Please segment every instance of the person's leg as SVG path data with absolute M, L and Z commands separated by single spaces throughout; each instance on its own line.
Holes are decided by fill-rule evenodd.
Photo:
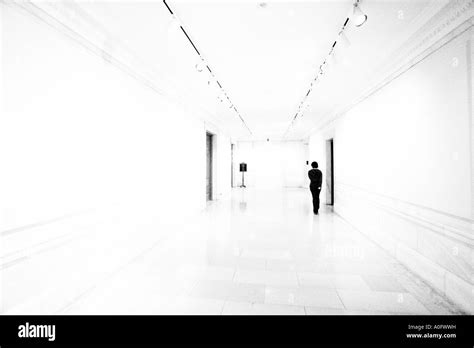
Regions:
M 316 198 L 316 204 L 314 205 L 315 209 L 315 212 L 318 213 L 320 205 L 320 200 L 319 195 L 320 197 L 320 192 L 321 190 L 320 189 L 315 191 L 314 195 Z
M 312 198 L 313 210 L 314 214 L 316 214 L 318 213 L 319 203 L 319 198 L 315 189 L 311 189 Z

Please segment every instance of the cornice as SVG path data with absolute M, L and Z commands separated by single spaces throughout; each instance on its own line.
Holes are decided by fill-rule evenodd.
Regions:
M 451 0 L 436 13 L 422 26 L 415 32 L 399 50 L 390 63 L 395 66 L 395 70 L 408 62 L 415 57 L 421 54 L 449 34 L 454 31 L 465 22 L 472 18 L 473 0 Z
M 379 77 L 367 88 L 363 92 L 350 102 L 338 108 L 318 121 L 306 136 L 309 137 L 313 133 L 329 126 L 342 117 L 351 109 L 364 100 L 385 86 L 448 42 L 457 36 L 473 27 L 474 23 L 473 10 L 474 12 L 474 0 L 453 0 L 441 2 L 434 0 L 422 13 L 414 22 L 414 25 L 419 27 L 412 29 L 412 34 L 400 45 L 386 62 L 382 64 L 377 73 Z

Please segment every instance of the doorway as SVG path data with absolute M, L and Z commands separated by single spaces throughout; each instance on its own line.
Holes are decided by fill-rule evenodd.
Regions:
M 206 201 L 211 201 L 213 197 L 213 142 L 213 136 L 210 132 L 206 132 Z
M 334 205 L 334 143 L 333 139 L 328 139 L 330 140 L 326 140 L 326 205 Z

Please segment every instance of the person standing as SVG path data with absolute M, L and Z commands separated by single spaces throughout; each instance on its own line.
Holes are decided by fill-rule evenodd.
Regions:
M 311 182 L 310 183 L 310 190 L 312 195 L 313 201 L 313 211 L 317 216 L 319 209 L 320 201 L 319 196 L 321 191 L 322 179 L 322 172 L 318 169 L 318 163 L 316 162 L 312 162 L 311 165 L 312 169 L 308 171 L 308 176 Z

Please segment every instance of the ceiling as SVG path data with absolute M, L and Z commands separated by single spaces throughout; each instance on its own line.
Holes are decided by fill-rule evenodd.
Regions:
M 303 139 L 319 121 L 352 101 L 377 78 L 381 67 L 398 47 L 412 32 L 417 19 L 432 0 L 361 1 L 361 8 L 368 16 L 368 20 L 362 27 L 356 27 L 349 21 L 344 40 L 339 40 L 336 46 L 334 58 L 308 98 L 308 105 L 295 124 L 288 128 L 320 65 L 326 57 L 346 18 L 352 14 L 353 0 L 297 1 L 190 1 L 167 0 L 170 6 L 232 101 L 219 102 L 219 88 L 213 79 L 208 85 L 209 74 L 205 68 L 201 73 L 196 68 L 199 58 L 162 1 L 130 2 L 82 2 L 81 7 L 148 65 L 159 73 L 160 78 L 173 84 L 205 112 L 221 122 L 236 139 L 255 139 L 270 138 Z M 252 132 L 248 132 L 234 110 L 228 107 L 234 104 Z

